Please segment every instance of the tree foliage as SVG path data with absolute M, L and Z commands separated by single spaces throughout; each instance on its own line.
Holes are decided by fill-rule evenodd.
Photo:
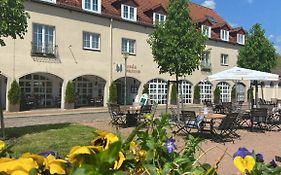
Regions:
M 23 4 L 23 0 L 1 0 L 0 3 L 0 7 L 1 11 L 0 16 L 0 46 L 5 46 L 5 43 L 2 38 L 10 36 L 14 39 L 18 38 L 17 37 L 17 36 L 23 39 L 23 37 L 27 31 L 27 18 L 29 18 L 29 16 L 27 12 L 25 12 Z
M 199 104 L 200 102 L 200 86 L 199 88 L 198 83 L 194 88 L 194 92 L 193 101 L 195 104 Z
M 116 82 L 112 82 L 109 88 L 109 100 L 107 100 L 111 103 L 117 103 L 117 87 L 115 83 Z
M 202 35 L 200 30 L 191 21 L 189 14 L 188 8 L 189 0 L 170 0 L 169 5 L 167 11 L 167 17 L 165 22 L 156 24 L 153 32 L 150 36 L 148 42 L 152 49 L 152 53 L 154 57 L 154 61 L 158 64 L 158 68 L 160 68 L 160 73 L 168 73 L 171 75 L 175 75 L 178 77 L 188 74 L 189 75 L 199 67 L 200 61 L 200 56 L 204 52 L 206 38 Z
M 214 91 L 214 103 L 216 104 L 220 103 L 221 100 L 220 97 L 221 92 L 219 87 L 217 86 Z
M 65 103 L 74 103 L 75 101 L 75 93 L 74 86 L 72 82 L 73 81 L 68 81 L 66 88 L 65 95 Z
M 177 96 L 176 85 L 174 84 L 172 84 L 171 91 L 171 104 L 176 104 L 177 100 Z
M 273 67 L 277 64 L 277 56 L 276 51 L 272 43 L 266 38 L 265 33 L 260 24 L 255 24 L 250 30 L 244 47 L 242 47 L 239 51 L 238 60 L 237 62 L 238 66 L 250 69 L 262 71 L 266 72 L 270 72 Z

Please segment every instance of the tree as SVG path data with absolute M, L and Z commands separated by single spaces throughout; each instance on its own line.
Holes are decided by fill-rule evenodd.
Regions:
M 172 84 L 171 91 L 171 104 L 174 104 L 172 105 L 176 104 L 177 100 L 177 98 L 176 85 L 174 84 Z
M 239 52 L 237 63 L 237 65 L 241 67 L 260 71 L 267 72 L 271 72 L 272 68 L 276 67 L 277 61 L 277 54 L 275 49 L 272 43 L 266 38 L 265 33 L 260 24 L 254 24 L 250 30 L 246 41 L 245 46 L 240 49 Z M 255 86 L 255 95 L 257 101 L 258 88 L 258 84 L 257 81 L 254 82 Z
M 74 86 L 72 82 L 73 81 L 68 81 L 66 88 L 65 95 L 65 103 L 74 103 L 75 101 L 75 93 Z
M 220 96 L 221 92 L 220 88 L 217 86 L 214 91 L 213 94 L 214 92 L 214 103 L 216 104 L 220 103 L 221 99 L 220 101 Z
M 5 46 L 5 43 L 2 38 L 10 36 L 14 39 L 18 38 L 17 37 L 17 36 L 22 39 L 23 39 L 23 37 L 27 31 L 27 18 L 29 18 L 29 16 L 27 12 L 25 12 L 23 4 L 23 0 L 1 0 L 0 3 L 0 7 L 1 11 L 0 16 L 0 46 Z
M 197 84 L 194 88 L 193 103 L 196 104 L 200 104 L 200 88 Z
M 205 48 L 205 42 L 207 38 L 203 36 L 201 32 L 196 25 L 192 23 L 189 14 L 188 8 L 189 0 L 170 0 L 168 5 L 166 21 L 163 23 L 157 23 L 152 34 L 150 34 L 148 41 L 152 49 L 152 53 L 155 61 L 157 63 L 161 73 L 168 73 L 171 75 L 175 75 L 177 84 L 180 76 L 181 77 L 187 74 L 190 75 L 199 67 L 200 63 L 200 56 L 202 55 Z M 177 95 L 178 93 L 178 84 L 177 87 Z
M 109 88 L 109 100 L 107 100 L 111 103 L 117 103 L 117 87 L 115 83 L 116 82 L 112 82 Z

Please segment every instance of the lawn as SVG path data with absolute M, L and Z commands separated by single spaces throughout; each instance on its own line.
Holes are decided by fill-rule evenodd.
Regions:
M 54 125 L 43 125 L 31 126 L 16 128 L 7 128 L 6 131 L 7 138 L 11 141 L 15 141 L 15 145 L 12 147 L 13 155 L 18 156 L 26 152 L 34 153 L 38 153 L 50 150 L 54 151 L 63 157 L 67 154 L 72 147 L 78 145 L 88 145 L 93 138 L 94 138 L 94 134 L 95 128 L 80 125 L 76 124 L 56 124 Z

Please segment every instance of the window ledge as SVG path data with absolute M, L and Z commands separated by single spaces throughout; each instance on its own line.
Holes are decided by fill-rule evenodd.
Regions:
M 93 51 L 100 52 L 101 50 L 102 49 L 97 49 L 91 48 L 83 47 L 83 50 Z

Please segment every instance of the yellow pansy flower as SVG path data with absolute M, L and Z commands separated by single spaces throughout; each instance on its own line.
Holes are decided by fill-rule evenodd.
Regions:
M 98 151 L 102 151 L 103 148 L 104 150 L 108 149 L 109 145 L 119 140 L 117 136 L 111 133 L 104 131 L 96 131 L 97 135 L 98 135 L 97 138 L 96 138 L 92 141 L 91 142 L 92 145 L 96 147 L 97 150 L 98 148 Z
M 15 175 L 28 175 L 30 170 L 35 168 L 36 170 L 38 167 L 38 166 L 36 162 L 31 158 L 20 158 L 18 159 L 13 159 L 7 160 L 9 159 L 4 159 L 6 161 L 3 161 L 3 159 L 0 161 L 0 172 L 4 172 L 8 174 Z
M 253 156 L 248 155 L 243 158 L 240 156 L 236 156 L 234 159 L 234 164 L 239 171 L 243 173 L 250 172 L 252 171 L 255 165 L 255 158 L 254 160 Z
M 83 155 L 89 155 L 94 153 L 93 148 L 94 150 L 94 146 L 76 146 L 74 147 L 73 147 L 67 156 L 68 160 L 72 163 L 78 164 L 79 166 L 84 162 L 84 158 Z
M 4 149 L 5 145 L 5 142 L 1 140 L 0 141 L 0 152 Z
M 45 160 L 44 165 L 45 165 L 45 169 L 48 169 L 51 175 L 52 174 L 66 174 L 65 167 L 66 161 L 61 159 L 57 159 L 52 155 L 50 153 L 50 156 L 49 154 Z
M 45 162 L 45 157 L 44 157 L 40 155 L 28 153 L 24 153 L 21 157 L 22 158 L 31 158 L 36 162 L 38 162 L 36 163 L 40 166 L 43 166 L 44 160 Z
M 123 162 L 124 162 L 125 158 L 124 154 L 121 152 L 119 152 L 119 156 L 118 160 L 115 161 L 114 165 L 114 169 L 119 169 L 121 167 Z

